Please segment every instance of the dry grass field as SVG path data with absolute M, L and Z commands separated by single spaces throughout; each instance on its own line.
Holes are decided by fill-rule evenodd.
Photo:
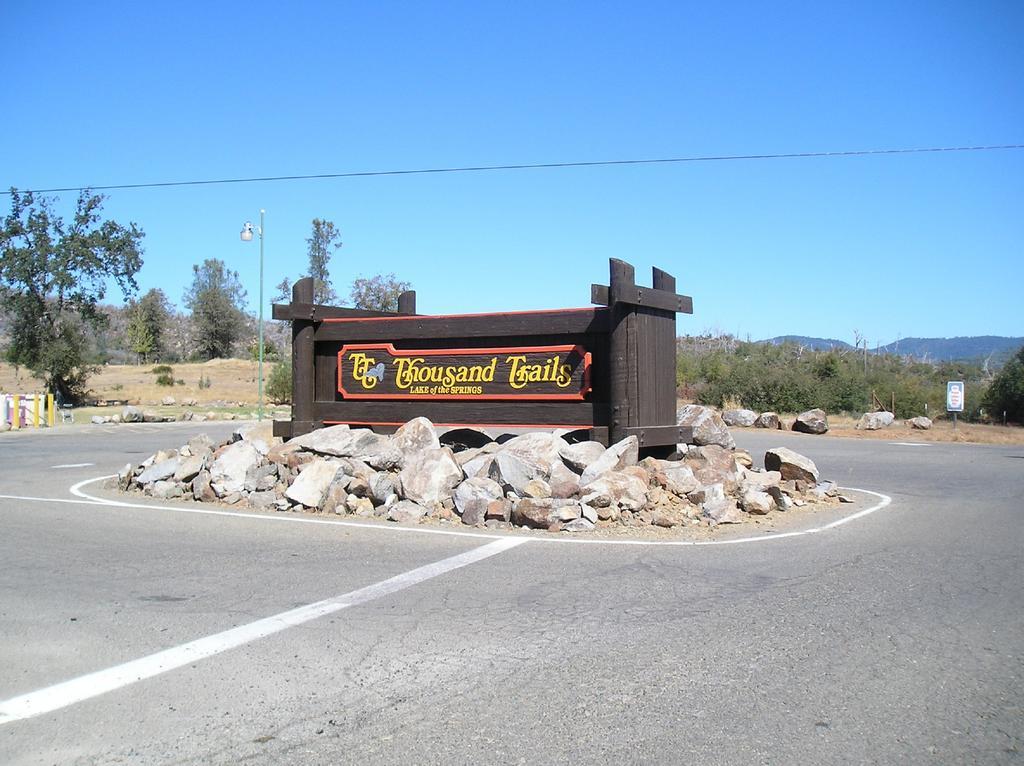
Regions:
M 198 412 L 212 411 L 244 416 L 255 410 L 258 400 L 257 363 L 238 359 L 217 359 L 202 363 L 173 364 L 171 376 L 176 381 L 183 381 L 172 386 L 158 385 L 152 369 L 157 365 L 106 365 L 90 381 L 90 389 L 95 399 L 125 401 L 129 403 L 158 410 L 162 414 L 178 414 L 186 409 L 181 402 L 193 398 L 197 403 L 192 409 Z M 39 381 L 23 370 L 18 370 L 7 364 L 0 364 L 0 391 L 11 393 L 30 393 L 40 390 Z M 92 414 L 112 414 L 112 407 L 84 407 L 76 409 L 76 422 L 87 421 Z M 176 406 L 160 406 L 166 395 L 176 399 Z M 272 407 L 267 400 L 267 410 L 287 414 L 288 407 Z M 265 383 L 273 365 L 264 362 Z M 209 386 L 200 387 L 200 380 L 209 381 Z

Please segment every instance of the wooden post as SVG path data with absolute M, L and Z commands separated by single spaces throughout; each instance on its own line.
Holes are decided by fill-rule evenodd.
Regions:
M 632 391 L 630 376 L 632 369 L 630 349 L 630 333 L 634 310 L 632 305 L 620 302 L 619 297 L 635 289 L 635 270 L 629 263 L 616 259 L 610 259 L 609 296 L 610 320 L 609 364 L 610 368 L 609 392 L 610 396 L 609 441 L 613 444 L 623 438 L 625 429 L 633 425 L 630 402 Z
M 13 406 L 12 429 L 16 430 L 21 427 L 21 415 L 20 411 L 21 403 L 21 396 L 16 394 L 13 397 Z
M 314 394 L 314 322 L 310 319 L 292 318 L 292 376 L 293 380 L 292 403 L 292 437 L 313 431 Z M 292 304 L 312 304 L 314 300 L 314 283 L 313 278 L 307 277 L 297 281 L 293 286 L 292 297 Z
M 402 315 L 416 315 L 416 291 L 406 291 L 401 293 L 398 299 L 398 313 Z

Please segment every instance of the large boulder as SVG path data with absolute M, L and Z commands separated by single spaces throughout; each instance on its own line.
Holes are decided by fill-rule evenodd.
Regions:
M 639 448 L 639 443 L 636 436 L 628 436 L 604 450 L 600 457 L 593 461 L 584 469 L 580 478 L 580 485 L 584 487 L 603 475 L 611 471 L 618 471 L 637 464 Z
M 644 473 L 641 468 L 608 472 L 591 482 L 583 489 L 584 495 L 581 502 L 588 503 L 598 500 L 600 505 L 615 504 L 625 510 L 641 510 L 647 502 L 648 484 L 636 474 L 629 471 L 634 470 Z
M 169 479 L 174 476 L 180 465 L 181 461 L 179 457 L 173 457 L 155 463 L 148 467 L 136 478 L 136 482 L 140 485 L 145 485 Z
M 250 470 L 261 462 L 262 457 L 258 450 L 249 442 L 243 441 L 238 441 L 218 451 L 210 468 L 211 482 L 218 494 L 222 496 L 243 490 L 247 474 Z
M 582 474 L 589 466 L 600 458 L 606 451 L 604 445 L 596 441 L 584 441 L 567 445 L 561 448 L 560 454 L 565 464 L 577 474 Z
M 417 417 L 401 426 L 391 437 L 392 444 L 400 450 L 405 455 L 427 449 L 435 449 L 441 446 L 436 430 L 430 420 L 424 417 Z
M 879 430 L 887 427 L 893 423 L 895 416 L 891 413 L 884 410 L 879 412 L 867 412 L 861 417 L 855 427 L 864 430 Z
M 779 447 L 768 450 L 765 455 L 764 464 L 766 471 L 779 471 L 783 480 L 797 480 L 817 483 L 819 476 L 819 472 L 812 460 L 790 449 L 783 447 Z
M 473 517 L 479 515 L 482 520 L 490 502 L 503 498 L 502 487 L 492 479 L 473 477 L 462 482 L 454 489 L 453 498 L 456 510 L 461 515 L 465 515 L 469 511 Z
M 406 456 L 400 476 L 401 484 L 405 498 L 425 507 L 432 508 L 450 496 L 452 491 L 463 479 L 463 471 L 454 458 L 450 449 L 446 447 L 425 449 Z
M 125 406 L 121 413 L 121 418 L 122 422 L 127 423 L 143 422 L 143 412 L 135 406 Z
M 318 459 L 306 465 L 292 484 L 284 493 L 287 498 L 306 507 L 320 509 L 323 505 L 329 488 L 341 469 L 340 464 L 322 459 Z
M 754 425 L 758 417 L 758 414 L 748 409 L 731 409 L 723 411 L 721 418 L 727 426 L 750 427 Z
M 304 450 L 323 455 L 355 458 L 379 470 L 393 468 L 401 463 L 403 455 L 388 437 L 377 434 L 368 429 L 351 429 L 346 425 L 338 425 L 315 430 L 291 440 L 290 444 L 296 443 Z
M 503 444 L 499 453 L 513 454 L 527 462 L 541 467 L 544 478 L 549 475 L 552 464 L 561 460 L 560 455 L 561 450 L 566 446 L 566 442 L 560 437 L 546 432 L 535 432 L 521 435 L 513 438 Z
M 781 429 L 781 422 L 778 414 L 770 411 L 761 413 L 756 419 L 753 425 L 758 428 L 765 428 L 775 430 Z
M 917 416 L 906 421 L 906 424 L 913 429 L 924 430 L 929 430 L 932 426 L 932 421 L 928 417 L 922 416 Z
M 799 414 L 796 419 L 791 430 L 812 434 L 823 434 L 829 430 L 826 413 L 822 409 L 815 408 Z
M 713 408 L 692 404 L 680 408 L 677 412 L 677 424 L 681 426 L 687 426 L 693 429 L 692 443 L 698 445 L 716 444 L 731 450 L 735 446 L 735 442 L 721 416 Z

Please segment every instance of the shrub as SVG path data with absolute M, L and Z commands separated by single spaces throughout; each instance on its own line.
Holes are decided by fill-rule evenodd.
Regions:
M 211 381 L 209 376 L 205 376 L 205 377 L 201 375 L 198 384 L 198 389 L 207 389 L 211 387 Z
M 169 374 L 160 374 L 156 379 L 156 384 L 162 386 L 173 386 L 175 383 L 173 376 Z
M 1001 421 L 1005 410 L 1008 421 L 1024 423 L 1024 347 L 1022 347 L 1013 358 L 1008 361 L 992 381 L 984 395 L 984 406 L 988 414 L 993 420 Z
M 272 369 L 265 388 L 266 393 L 271 402 L 275 404 L 291 403 L 292 394 L 292 372 L 290 363 L 278 362 Z
M 173 371 L 172 367 L 162 364 L 154 367 L 150 372 L 153 374 L 161 375 L 162 374 L 171 374 Z

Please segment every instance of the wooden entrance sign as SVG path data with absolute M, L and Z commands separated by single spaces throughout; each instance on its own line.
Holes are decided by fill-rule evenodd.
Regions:
M 402 294 L 398 312 L 392 313 L 313 305 L 313 281 L 306 277 L 294 285 L 291 305 L 273 305 L 273 318 L 292 321 L 293 404 L 291 421 L 274 421 L 274 434 L 289 438 L 324 426 L 343 423 L 387 432 L 415 417 L 424 416 L 441 426 L 586 429 L 592 437 L 607 444 L 635 434 L 644 454 L 659 454 L 690 438 L 692 430 L 676 425 L 676 350 L 675 313 L 692 313 L 692 299 L 675 293 L 675 278 L 655 267 L 652 288 L 636 286 L 633 266 L 612 258 L 609 286 L 592 285 L 591 300 L 598 307 L 522 312 L 428 316 L 415 314 L 415 292 Z

